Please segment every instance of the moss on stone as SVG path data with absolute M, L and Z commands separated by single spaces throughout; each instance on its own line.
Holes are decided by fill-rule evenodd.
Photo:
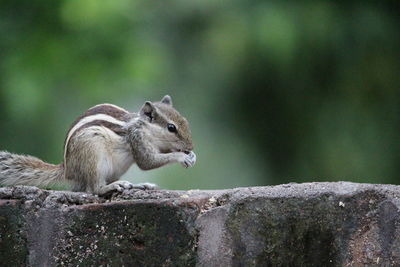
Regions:
M 20 201 L 16 200 L 0 200 L 0 265 L 7 262 L 7 266 L 25 266 L 27 258 L 27 247 L 26 234 L 24 230 L 24 225 L 25 223 L 23 215 L 24 213 L 21 207 Z
M 185 218 L 180 215 L 185 208 L 180 206 L 173 206 L 166 204 L 157 204 L 150 202 L 135 203 L 129 202 L 119 202 L 103 205 L 87 205 L 76 208 L 71 208 L 66 219 L 65 238 L 59 240 L 54 253 L 57 264 L 64 265 L 72 264 L 93 265 L 107 264 L 111 266 L 119 266 L 128 262 L 134 266 L 175 265 L 190 266 L 195 264 L 194 238 L 188 231 Z

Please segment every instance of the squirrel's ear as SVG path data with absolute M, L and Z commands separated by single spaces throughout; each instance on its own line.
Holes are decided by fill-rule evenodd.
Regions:
M 139 113 L 140 113 L 140 116 L 145 118 L 146 119 L 151 122 L 152 121 L 154 117 L 155 109 L 154 105 L 149 101 L 146 101 L 142 107 Z
M 173 106 L 172 105 L 172 98 L 168 95 L 166 95 L 162 98 L 161 103 L 163 103 L 169 105 Z

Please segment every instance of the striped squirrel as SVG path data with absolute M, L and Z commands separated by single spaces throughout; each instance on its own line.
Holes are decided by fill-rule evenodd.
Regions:
M 101 195 L 132 188 L 153 189 L 156 185 L 147 183 L 141 184 L 132 184 L 126 181 L 118 181 L 134 162 L 141 170 L 149 170 L 171 163 L 180 163 L 185 167 L 192 167 L 197 159 L 193 149 L 191 134 L 187 120 L 183 117 L 173 108 L 171 96 L 165 95 L 160 102 L 154 102 L 146 101 L 138 113 L 131 113 L 120 107 L 110 104 L 101 104 L 93 107 L 77 118 L 68 131 L 64 146 L 64 162 L 58 165 L 49 164 L 35 157 L 30 156 L 13 154 L 6 151 L 0 151 L 0 184 L 5 186 L 20 185 L 46 186 L 65 181 L 71 184 L 73 191 L 84 191 Z

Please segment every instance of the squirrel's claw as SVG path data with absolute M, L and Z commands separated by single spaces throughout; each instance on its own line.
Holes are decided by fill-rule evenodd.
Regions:
M 196 155 L 193 151 L 189 151 L 191 152 L 187 154 L 186 153 L 184 159 L 182 163 L 182 165 L 186 168 L 193 167 L 195 165 L 196 161 Z

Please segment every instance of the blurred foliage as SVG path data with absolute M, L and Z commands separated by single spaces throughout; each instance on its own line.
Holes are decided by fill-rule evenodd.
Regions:
M 197 188 L 214 188 L 274 184 L 288 182 L 348 180 L 360 182 L 399 183 L 400 143 L 397 138 L 400 127 L 400 30 L 400 1 L 238 1 L 184 0 L 162 1 L 108 0 L 20 1 L 2 0 L 0 6 L 0 148 L 19 153 L 31 154 L 53 163 L 62 161 L 63 140 L 70 123 L 87 108 L 102 102 L 110 102 L 134 111 L 146 100 L 157 100 L 167 93 L 172 95 L 176 108 L 191 121 L 198 161 L 194 168 L 187 170 L 175 165 L 144 173 L 133 167 L 124 178 L 133 181 L 147 181 L 159 183 L 163 187 L 176 189 Z

